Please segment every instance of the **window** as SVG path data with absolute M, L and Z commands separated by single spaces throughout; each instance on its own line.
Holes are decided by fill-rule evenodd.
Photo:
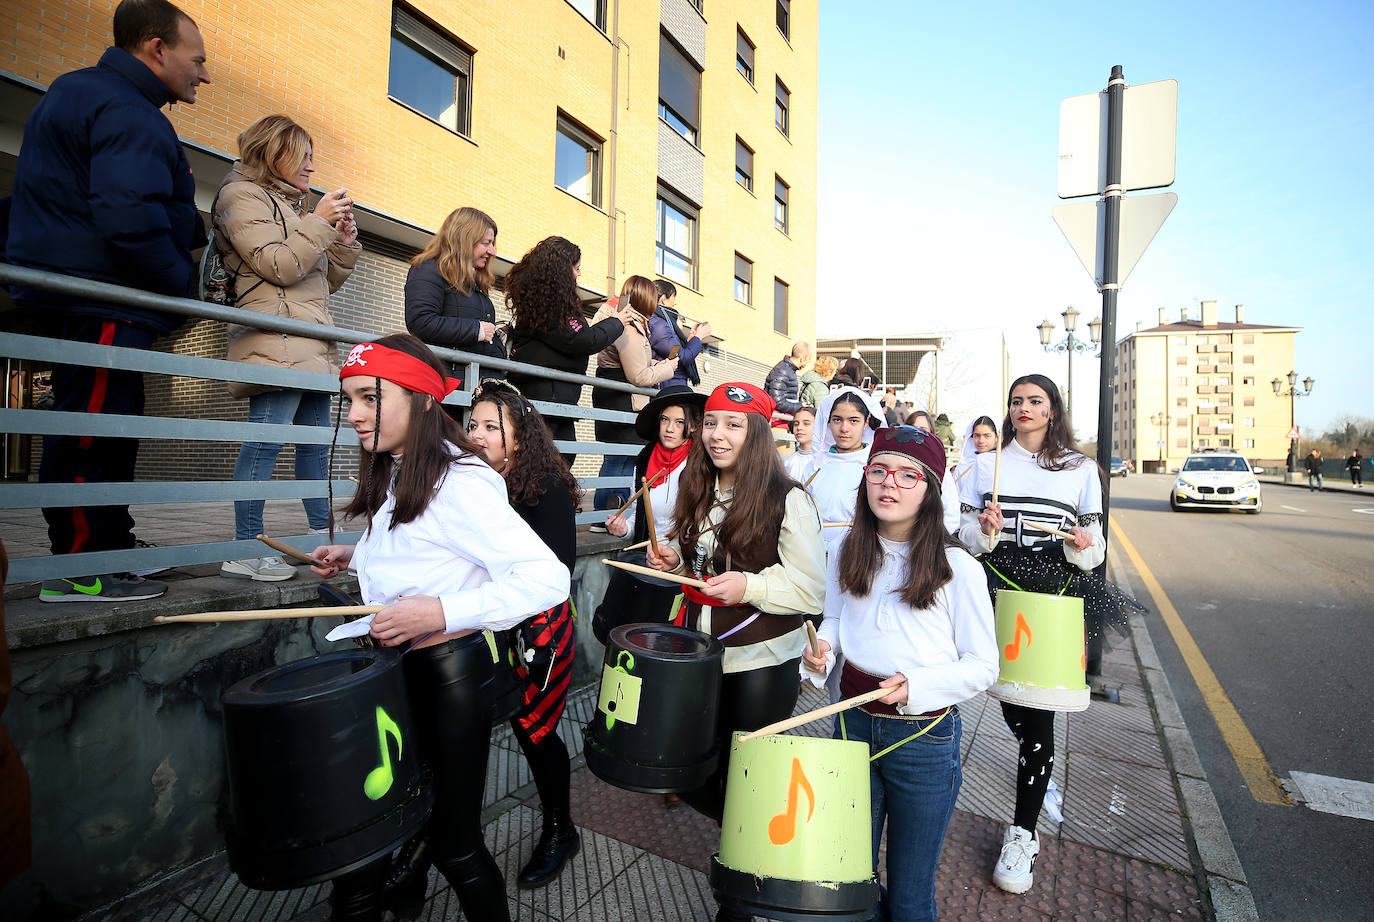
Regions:
M 774 278 L 774 331 L 784 335 L 788 334 L 788 308 L 789 286 L 782 280 Z
M 1198 448 L 1205 448 L 1210 447 L 1210 440 L 1205 438 L 1198 440 Z
M 735 178 L 737 182 L 747 190 L 752 192 L 754 187 L 753 176 L 754 151 L 745 144 L 742 140 L 737 137 L 736 142 L 736 161 Z
M 790 188 L 780 177 L 775 176 L 775 212 L 774 217 L 775 227 L 785 233 L 789 231 L 789 200 Z
M 784 38 L 790 40 L 790 0 L 776 0 L 776 20 L 777 28 Z
M 388 95 L 453 132 L 465 135 L 471 134 L 471 85 L 473 52 L 446 35 L 439 32 L 402 7 L 394 6 L 389 64 Z
M 1175 420 L 1175 425 L 1179 428 L 1183 428 L 1188 426 L 1188 419 L 1181 417 Z
M 1187 345 L 1187 336 L 1173 336 L 1173 342 L 1178 345 Z
M 1176 447 L 1181 449 L 1185 449 L 1188 447 L 1188 443 L 1187 439 L 1179 438 L 1181 439 L 1176 439 Z
M 1177 356 L 1175 361 L 1176 365 L 1186 365 L 1188 360 L 1186 355 L 1182 355 Z
M 1202 386 L 1207 386 L 1210 382 L 1208 376 L 1199 376 L 1196 381 L 1197 385 Z
M 1243 406 L 1255 406 L 1255 397 L 1243 397 Z
M 1188 405 L 1188 401 L 1186 397 L 1180 397 L 1176 399 L 1176 406 L 1185 407 Z
M 697 143 L 700 124 L 700 97 L 701 73 L 690 60 L 665 34 L 661 34 L 660 51 L 660 65 L 659 116 L 677 132 L 693 144 Z
M 1241 422 L 1242 427 L 1255 427 L 1255 418 L 1243 418 Z
M 1254 377 L 1243 377 L 1241 380 L 1242 385 L 1248 385 L 1253 386 L 1255 382 Z
M 697 228 L 697 211 L 666 189 L 660 187 L 657 205 L 656 265 L 658 275 L 695 289 Z
M 1254 343 L 1254 335 L 1247 334 L 1242 336 L 1242 344 L 1250 345 Z
M 752 277 L 753 263 L 738 253 L 735 253 L 734 258 L 735 263 L 734 278 L 734 299 L 747 304 L 752 304 Z
M 1188 383 L 1188 378 L 1185 376 L 1180 376 L 1176 379 L 1176 383 L 1181 386 L 1186 386 Z
M 555 182 L 558 187 L 596 207 L 601 207 L 601 169 L 602 141 L 560 112 L 557 119 L 555 162 Z
M 789 135 L 790 92 L 780 80 L 776 80 L 775 119 L 775 124 L 778 130 L 785 136 Z
M 1255 439 L 1246 439 L 1242 441 L 1242 447 L 1249 448 L 1255 448 Z
M 1230 380 L 1229 376 L 1218 376 L 1216 380 L 1216 384 L 1220 386 L 1225 386 L 1230 384 Z
M 569 4 L 578 11 L 601 31 L 606 31 L 606 0 L 568 0 Z
M 1255 355 L 1245 355 L 1242 359 L 1243 364 L 1255 364 Z
M 1224 448 L 1231 447 L 1231 442 L 1230 438 L 1219 438 L 1219 446 Z
M 754 84 L 754 60 L 755 46 L 741 29 L 737 29 L 737 57 L 736 64 L 737 70 L 750 84 Z

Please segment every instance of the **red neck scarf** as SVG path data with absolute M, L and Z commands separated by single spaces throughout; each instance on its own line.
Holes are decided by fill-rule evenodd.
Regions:
M 671 450 L 665 449 L 661 442 L 655 442 L 648 461 L 646 471 L 646 478 L 653 488 L 665 482 L 668 476 L 685 461 L 691 446 L 690 440 Z

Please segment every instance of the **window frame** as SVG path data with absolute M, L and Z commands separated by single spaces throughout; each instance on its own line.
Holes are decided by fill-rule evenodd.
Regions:
M 754 289 L 752 280 L 753 276 L 754 262 L 737 251 L 733 254 L 735 259 L 733 292 L 735 301 L 750 306 L 754 306 L 752 300 Z M 747 278 L 741 276 L 740 271 L 741 263 L 745 267 Z M 740 298 L 740 288 L 743 284 L 745 298 Z
M 592 0 L 596 7 L 595 18 L 587 17 L 586 13 L 578 7 L 574 0 L 565 0 L 574 10 L 596 28 L 604 34 L 607 29 L 607 0 Z
M 698 290 L 698 282 L 700 231 L 700 210 L 665 185 L 659 184 L 656 195 L 655 238 L 655 264 L 657 275 L 693 290 Z M 689 253 L 683 253 L 666 245 L 666 208 L 670 208 L 687 218 Z M 687 279 L 680 279 L 665 272 L 666 265 L 663 256 L 666 251 L 686 262 L 688 268 Z
M 786 281 L 774 276 L 774 309 L 773 328 L 775 333 L 785 336 L 790 335 L 790 286 Z M 779 330 L 779 312 L 781 308 L 782 328 Z M 780 301 L 779 296 L 780 292 L 782 296 Z
M 775 77 L 775 128 L 785 137 L 790 138 L 790 90 L 780 77 Z
M 452 133 L 472 140 L 473 93 L 476 51 L 411 8 L 399 3 L 393 3 L 389 36 L 393 43 L 398 42 L 413 53 L 452 74 L 454 78 L 455 125 L 451 126 L 435 118 L 395 92 L 391 80 L 393 45 L 388 45 L 388 67 L 387 98 Z
M 774 212 L 774 227 L 786 235 L 790 236 L 790 185 L 775 173 Z M 779 210 L 781 210 L 781 221 L 779 221 Z
M 790 8 L 790 0 L 775 0 L 775 25 L 782 37 L 790 44 L 791 38 L 790 33 L 791 29 Z
M 755 151 L 737 135 L 736 140 L 736 156 L 735 179 L 737 183 L 750 193 L 754 193 L 754 163 Z M 740 158 L 741 152 L 747 153 L 748 165 L 748 171 L 743 170 L 740 165 Z M 741 181 L 741 174 L 745 176 Z
M 604 150 L 604 140 L 560 108 L 556 110 L 554 177 L 555 187 L 575 198 L 600 210 L 602 206 L 602 198 Z M 593 165 L 589 171 L 589 188 L 591 192 L 591 198 L 583 198 L 568 188 L 558 184 L 558 135 L 563 135 L 586 149 L 591 156 Z
M 737 43 L 736 70 L 751 86 L 755 86 L 756 60 L 755 55 L 757 47 L 741 27 L 737 25 Z M 741 54 L 741 43 L 748 47 L 749 59 L 746 63 Z
M 700 147 L 702 106 L 702 72 L 688 54 L 672 38 L 667 31 L 660 31 L 660 55 L 658 97 L 658 116 L 676 132 L 694 146 Z M 682 63 L 695 74 L 695 94 L 696 124 L 664 99 L 663 87 L 664 59 L 666 49 L 680 58 Z

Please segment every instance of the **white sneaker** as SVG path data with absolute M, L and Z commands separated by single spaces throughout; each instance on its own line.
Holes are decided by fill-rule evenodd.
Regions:
M 221 567 L 221 576 L 245 577 L 259 581 L 283 581 L 293 578 L 296 574 L 295 568 L 287 564 L 278 556 L 268 556 L 266 557 L 224 562 Z
M 1020 894 L 1029 890 L 1033 883 L 1032 869 L 1039 850 L 1038 840 L 1032 832 L 1013 824 L 1006 830 L 1001 851 L 993 873 L 993 883 L 999 888 L 1009 893 Z

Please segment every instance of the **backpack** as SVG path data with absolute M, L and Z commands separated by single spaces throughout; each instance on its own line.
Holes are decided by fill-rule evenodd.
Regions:
M 225 253 L 219 242 L 221 232 L 214 217 L 218 200 L 218 191 L 211 209 L 212 223 L 208 240 L 201 258 L 198 285 L 198 299 L 225 307 L 234 307 L 239 298 L 246 295 L 264 282 L 261 278 L 241 294 L 236 292 L 236 273 L 230 271 L 225 262 Z M 285 238 L 287 232 L 285 221 L 279 210 L 275 197 L 269 193 L 269 199 L 272 203 L 275 219 L 280 221 Z

